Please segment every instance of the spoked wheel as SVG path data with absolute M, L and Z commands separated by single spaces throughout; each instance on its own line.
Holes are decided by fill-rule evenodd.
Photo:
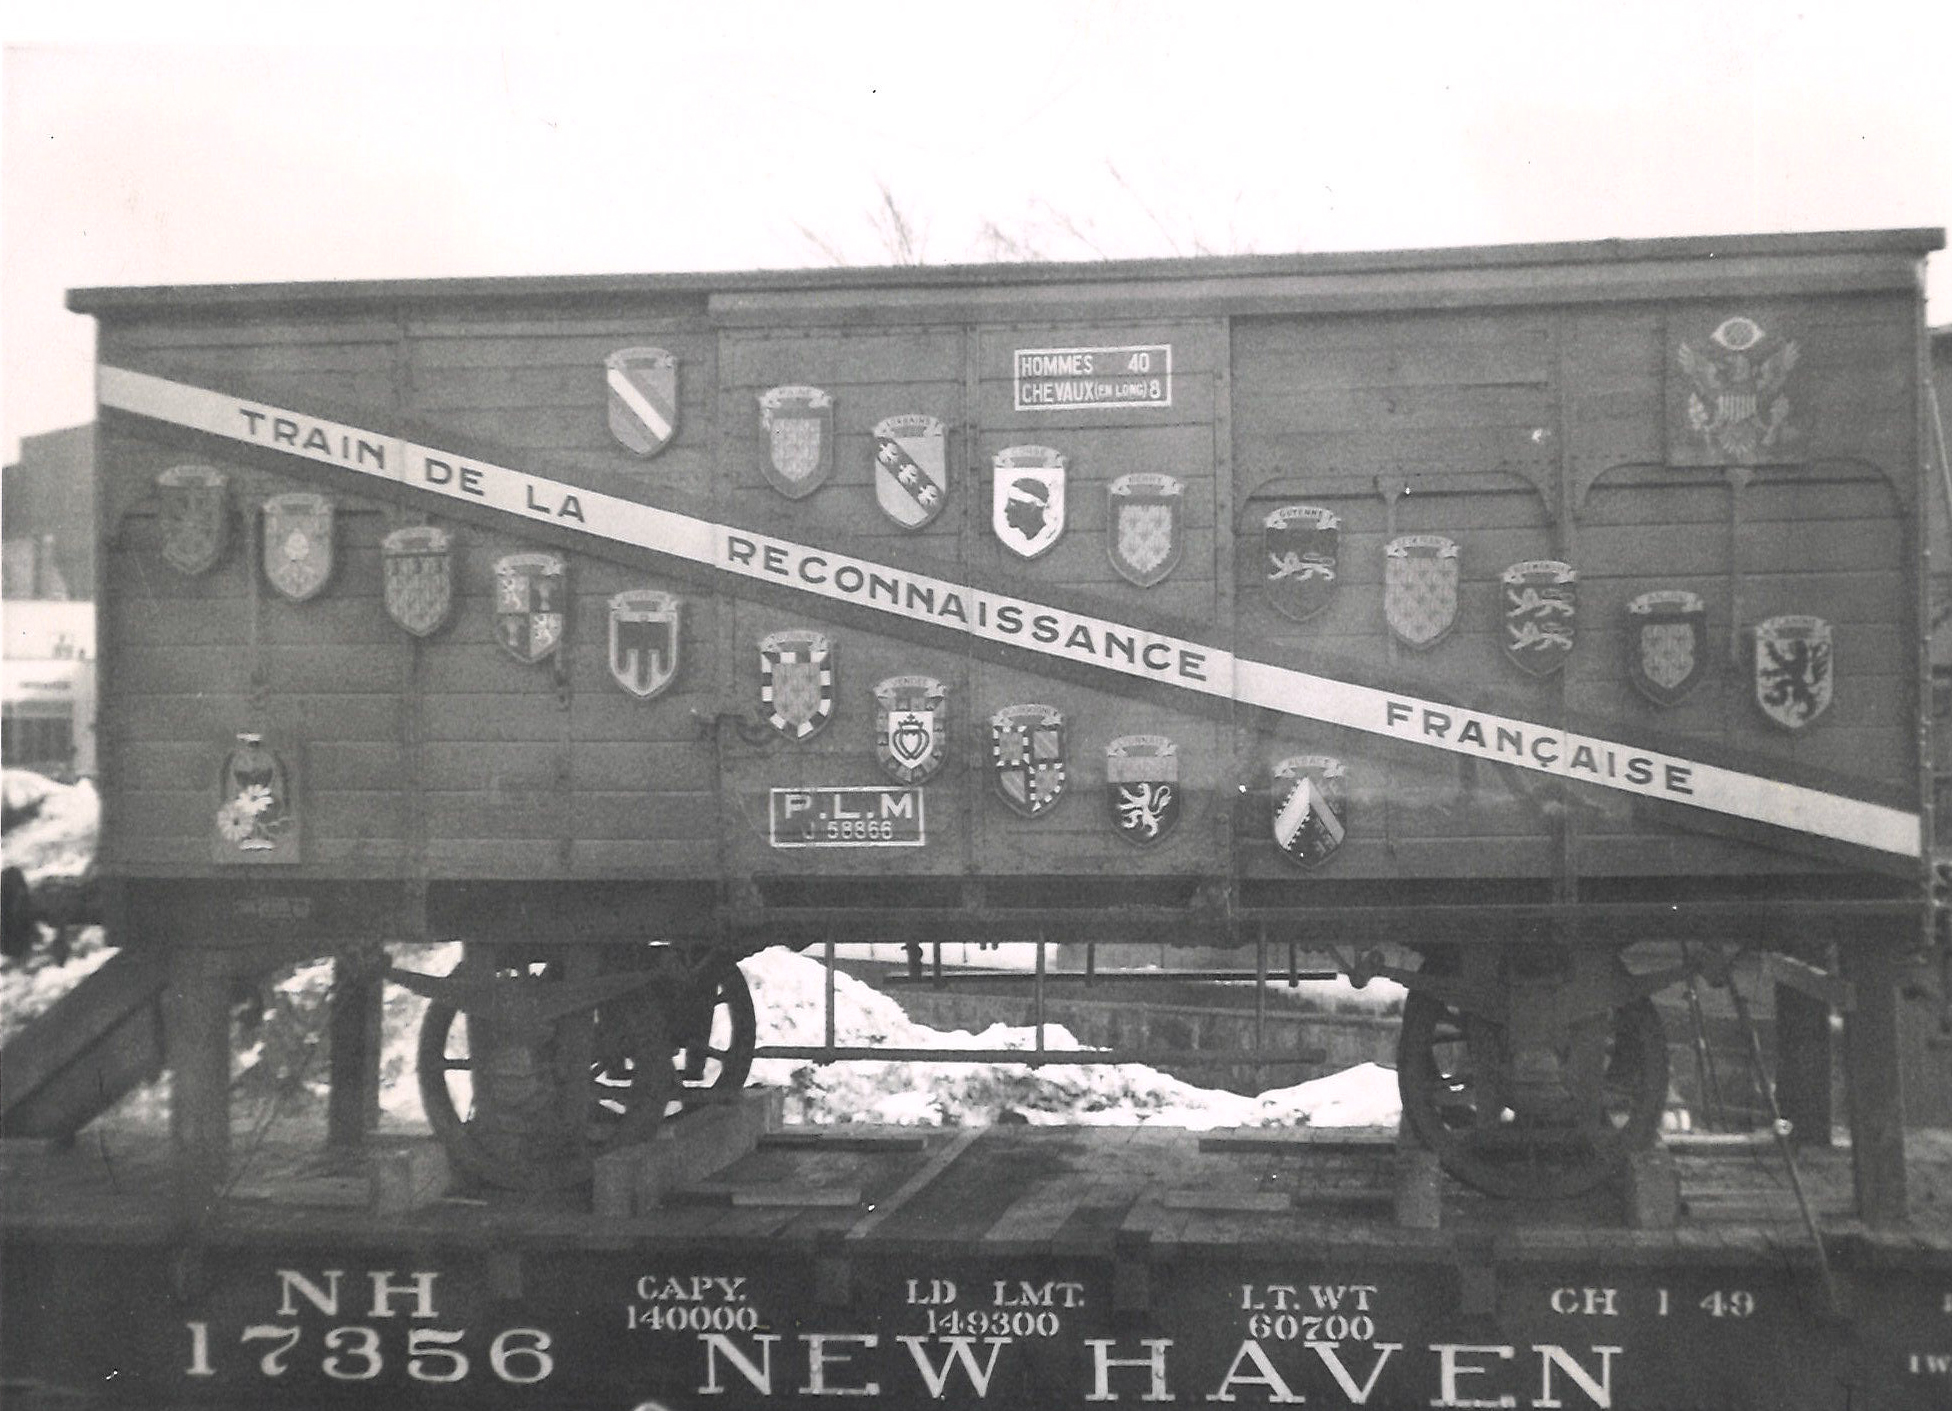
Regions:
M 681 1105 L 686 1109 L 701 1107 L 742 1089 L 750 1073 L 756 1042 L 756 1014 L 750 987 L 737 963 L 727 956 L 712 956 L 692 976 L 693 998 L 680 1029 L 674 1063 Z
M 1652 1142 L 1658 1131 L 1667 1089 L 1668 1061 L 1663 1028 L 1651 999 L 1642 997 L 1571 1023 L 1552 1051 L 1514 1054 L 1506 1025 L 1492 1015 L 1470 1011 L 1413 987 L 1405 1003 L 1398 1059 L 1399 1084 L 1405 1119 L 1446 1170 L 1464 1183 L 1489 1194 L 1510 1198 L 1561 1198 L 1592 1190 L 1619 1172 L 1631 1152 Z M 1426 965 L 1426 973 L 1448 975 L 1454 967 L 1443 962 Z M 1615 957 L 1610 964 L 1621 977 L 1626 970 Z
M 595 1157 L 609 1149 L 650 1139 L 677 1097 L 672 1043 L 659 1007 L 636 993 L 558 1018 L 537 1034 L 508 1031 L 489 1017 L 462 1014 L 452 1004 L 430 1001 L 418 1038 L 417 1077 L 425 1115 L 457 1166 L 482 1181 L 505 1189 L 556 1190 L 589 1180 Z M 560 964 L 526 962 L 493 966 L 469 956 L 450 978 L 545 986 L 563 978 Z

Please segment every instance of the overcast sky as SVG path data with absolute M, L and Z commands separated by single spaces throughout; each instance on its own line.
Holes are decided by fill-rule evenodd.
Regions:
M 99 285 L 673 270 L 887 262 L 890 245 L 874 218 L 883 186 L 915 224 L 923 258 L 943 263 L 993 257 L 1003 237 L 1051 258 L 1370 249 L 1659 235 L 1944 225 L 1952 221 L 1952 5 L 1923 3 L 1379 4 L 919 4 L 459 5 L 341 0 L 338 32 L 262 5 L 159 5 L 139 13 L 15 2 L 7 19 L 0 155 L 0 342 L 4 342 L 3 450 L 13 459 L 19 437 L 90 419 L 93 322 L 64 312 L 66 288 Z M 1945 254 L 1933 258 L 1931 322 L 1952 324 L 1952 279 Z

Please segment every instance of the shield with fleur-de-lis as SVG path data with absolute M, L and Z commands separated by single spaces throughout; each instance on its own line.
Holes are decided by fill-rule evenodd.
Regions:
M 769 459 L 762 469 L 775 490 L 796 500 L 811 494 L 830 478 L 833 465 L 834 398 L 823 390 L 803 385 L 773 387 L 757 398 L 768 435 Z
M 946 759 L 947 741 L 945 708 L 946 690 L 940 681 L 920 674 L 886 678 L 872 688 L 877 705 L 876 757 L 885 771 L 901 784 L 923 784 L 938 773 Z
M 331 575 L 334 556 L 334 502 L 327 496 L 311 492 L 290 492 L 269 497 L 262 507 L 264 571 L 266 578 L 281 595 L 295 602 L 307 601 L 322 591 Z
M 162 556 L 173 568 L 187 576 L 199 576 L 215 567 L 222 560 L 229 536 L 228 476 L 212 468 L 198 465 L 182 465 L 163 470 L 156 478 L 163 535 Z
M 1167 737 L 1155 735 L 1135 735 L 1113 739 L 1106 747 L 1107 800 L 1114 829 L 1120 838 L 1139 847 L 1148 847 L 1163 841 L 1175 828 L 1182 814 L 1178 745 Z
M 936 518 L 946 502 L 948 483 L 945 456 L 945 429 L 942 420 L 929 415 L 913 414 L 886 418 L 872 428 L 876 499 L 881 511 L 904 529 L 919 529 Z
M 1822 618 L 1804 615 L 1783 615 L 1757 623 L 1754 630 L 1754 674 L 1756 702 L 1768 718 L 1785 729 L 1801 730 L 1823 714 L 1832 702 L 1834 686 L 1834 636 L 1832 626 Z
M 1305 505 L 1281 506 L 1267 515 L 1263 523 L 1263 572 L 1268 601 L 1276 610 L 1297 621 L 1306 621 L 1323 611 L 1331 601 L 1338 575 L 1337 565 L 1340 516 L 1325 508 Z
M 1526 561 L 1509 566 L 1501 576 L 1504 599 L 1506 634 L 1504 649 L 1507 658 L 1529 674 L 1542 677 L 1562 669 L 1573 647 L 1577 574 L 1568 564 L 1557 561 Z
M 527 552 L 504 556 L 494 565 L 497 583 L 496 628 L 498 643 L 515 659 L 526 664 L 537 664 L 561 650 L 566 630 L 567 592 L 567 565 L 562 555 L 545 552 Z
M 383 596 L 387 612 L 396 623 L 415 636 L 428 637 L 448 620 L 453 602 L 453 571 L 450 536 L 446 530 L 432 526 L 411 526 L 392 531 L 382 540 Z
M 1453 540 L 1436 534 L 1412 534 L 1393 539 L 1385 546 L 1385 617 L 1392 634 L 1406 646 L 1419 650 L 1434 646 L 1448 634 L 1456 620 L 1459 604 L 1460 550 Z
M 1676 704 L 1692 691 L 1704 677 L 1708 659 L 1706 647 L 1707 613 L 1704 598 L 1692 592 L 1670 588 L 1636 595 L 1626 606 L 1629 679 L 1647 698 L 1664 707 Z
M 1108 485 L 1108 550 L 1112 566 L 1121 576 L 1139 587 L 1149 587 L 1168 577 L 1181 559 L 1184 489 L 1181 481 L 1171 475 L 1138 471 L 1117 477 Z
M 609 599 L 609 669 L 616 683 L 637 699 L 650 699 L 662 693 L 674 680 L 680 667 L 681 601 L 674 594 L 652 589 L 635 589 L 618 593 Z
M 608 355 L 605 361 L 608 426 L 617 441 L 636 455 L 649 458 L 665 448 L 676 435 L 679 411 L 677 358 L 665 349 L 650 346 L 621 349 Z
M 1038 818 L 1049 812 L 1061 798 L 1066 783 L 1065 724 L 1062 714 L 1055 708 L 1044 704 L 1025 704 L 1005 708 L 991 716 L 993 769 L 998 796 L 1014 811 L 1027 818 Z
M 1304 755 L 1285 758 L 1273 767 L 1270 794 L 1273 807 L 1272 837 L 1285 857 L 1298 865 L 1311 868 L 1325 862 L 1345 842 L 1350 816 L 1347 769 L 1338 759 L 1321 755 Z
M 832 717 L 835 701 L 833 645 L 824 634 L 806 630 L 790 630 L 770 634 L 760 642 L 761 670 L 761 698 L 768 724 L 788 738 L 796 741 L 807 739 L 824 727 Z

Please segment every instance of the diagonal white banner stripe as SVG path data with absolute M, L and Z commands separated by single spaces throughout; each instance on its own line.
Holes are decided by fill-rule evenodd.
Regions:
M 656 435 L 660 441 L 670 440 L 674 428 L 652 402 L 621 369 L 611 368 L 607 375 L 609 385 Z
M 1917 813 L 1651 750 L 1235 657 L 1227 650 L 655 508 L 341 423 L 125 369 L 103 366 L 97 372 L 100 405 L 373 477 L 429 493 L 706 565 L 731 574 L 1113 672 L 1287 714 L 1908 857 L 1919 855 L 1923 828 Z

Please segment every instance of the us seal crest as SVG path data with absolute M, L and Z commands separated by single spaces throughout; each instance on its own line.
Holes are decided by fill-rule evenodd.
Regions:
M 821 487 L 832 476 L 834 397 L 818 388 L 801 385 L 774 387 L 757 398 L 769 439 L 769 461 L 762 469 L 775 489 L 792 499 L 803 498 Z
M 322 590 L 332 574 L 334 547 L 334 503 L 328 496 L 310 492 L 291 492 L 272 496 L 264 502 L 262 513 L 264 570 L 266 578 L 280 594 L 296 603 L 310 600 Z
M 1557 561 L 1526 561 L 1509 566 L 1502 575 L 1507 633 L 1503 648 L 1509 660 L 1531 675 L 1543 677 L 1562 669 L 1573 646 L 1577 574 L 1568 564 Z
M 1302 867 L 1314 867 L 1326 861 L 1344 843 L 1350 816 L 1346 767 L 1336 758 L 1320 755 L 1302 755 L 1284 759 L 1273 767 L 1271 793 L 1273 807 L 1272 836 L 1283 855 Z
M 1801 358 L 1798 341 L 1771 333 L 1749 316 L 1726 318 L 1703 338 L 1677 340 L 1675 356 L 1680 375 L 1669 374 L 1670 461 L 1679 464 L 1752 464 L 1801 460 L 1802 434 L 1793 421 L 1791 378 Z
M 1024 445 L 999 450 L 993 458 L 992 503 L 992 528 L 998 539 L 1013 552 L 1026 559 L 1035 559 L 1050 549 L 1061 535 L 1065 524 L 1066 457 L 1051 447 Z
M 452 608 L 452 562 L 449 533 L 438 526 L 413 526 L 390 531 L 382 540 L 383 596 L 388 615 L 400 626 L 417 637 L 429 637 L 447 621 Z
M 905 529 L 919 529 L 935 519 L 946 502 L 947 484 L 944 424 L 938 417 L 914 414 L 887 418 L 873 426 L 874 474 L 877 503 L 886 516 Z
M 941 682 L 927 676 L 911 675 L 887 678 L 872 688 L 879 713 L 875 755 L 886 773 L 902 784 L 924 784 L 939 772 L 946 758 L 945 689 Z
M 497 639 L 505 651 L 523 664 L 536 664 L 560 650 L 565 636 L 568 599 L 565 560 L 561 555 L 545 552 L 525 552 L 502 557 L 495 565 L 497 584 L 496 619 Z
M 1419 650 L 1434 646 L 1448 634 L 1456 620 L 1459 605 L 1460 551 L 1455 541 L 1436 534 L 1413 534 L 1392 539 L 1385 547 L 1385 617 L 1392 634 L 1406 646 Z
M 1336 582 L 1340 517 L 1324 507 L 1288 504 L 1269 513 L 1263 522 L 1264 574 L 1268 601 L 1276 610 L 1297 621 L 1307 621 L 1329 606 Z
M 1058 803 L 1066 784 L 1065 723 L 1059 710 L 1045 704 L 1025 704 L 1005 708 L 991 716 L 994 773 L 997 793 L 1010 808 L 1026 818 L 1042 817 Z
M 1693 592 L 1671 589 L 1640 594 L 1626 604 L 1629 677 L 1637 688 L 1657 705 L 1670 706 L 1680 701 L 1701 682 L 1707 663 L 1706 638 L 1707 616 L 1705 601 Z
M 677 358 L 665 349 L 649 346 L 621 349 L 606 357 L 607 413 L 610 432 L 620 444 L 640 457 L 650 458 L 666 447 L 676 435 L 679 413 Z
M 681 660 L 681 600 L 671 594 L 650 588 L 623 591 L 609 598 L 609 668 L 614 680 L 628 693 L 642 700 L 660 695 L 676 678 Z
M 824 727 L 832 717 L 835 703 L 833 647 L 827 637 L 815 631 L 794 630 L 771 633 L 760 642 L 761 699 L 770 725 L 791 740 L 806 740 Z
M 228 476 L 212 468 L 198 465 L 183 465 L 166 469 L 156 476 L 162 533 L 162 556 L 174 569 L 188 576 L 201 576 L 222 561 L 229 535 Z
M 1803 729 L 1824 713 L 1832 701 L 1834 676 L 1833 628 L 1826 620 L 1806 615 L 1784 615 L 1758 622 L 1754 630 L 1755 700 L 1766 715 L 1777 724 L 1792 730 Z
M 1181 816 L 1178 746 L 1166 736 L 1136 735 L 1113 739 L 1106 747 L 1107 798 L 1112 824 L 1119 837 L 1137 846 L 1148 847 L 1163 841 L 1173 830 Z
M 1109 555 L 1113 567 L 1123 578 L 1144 589 L 1168 577 L 1181 559 L 1184 489 L 1181 481 L 1167 474 L 1140 472 L 1123 475 L 1113 480 L 1108 488 Z

